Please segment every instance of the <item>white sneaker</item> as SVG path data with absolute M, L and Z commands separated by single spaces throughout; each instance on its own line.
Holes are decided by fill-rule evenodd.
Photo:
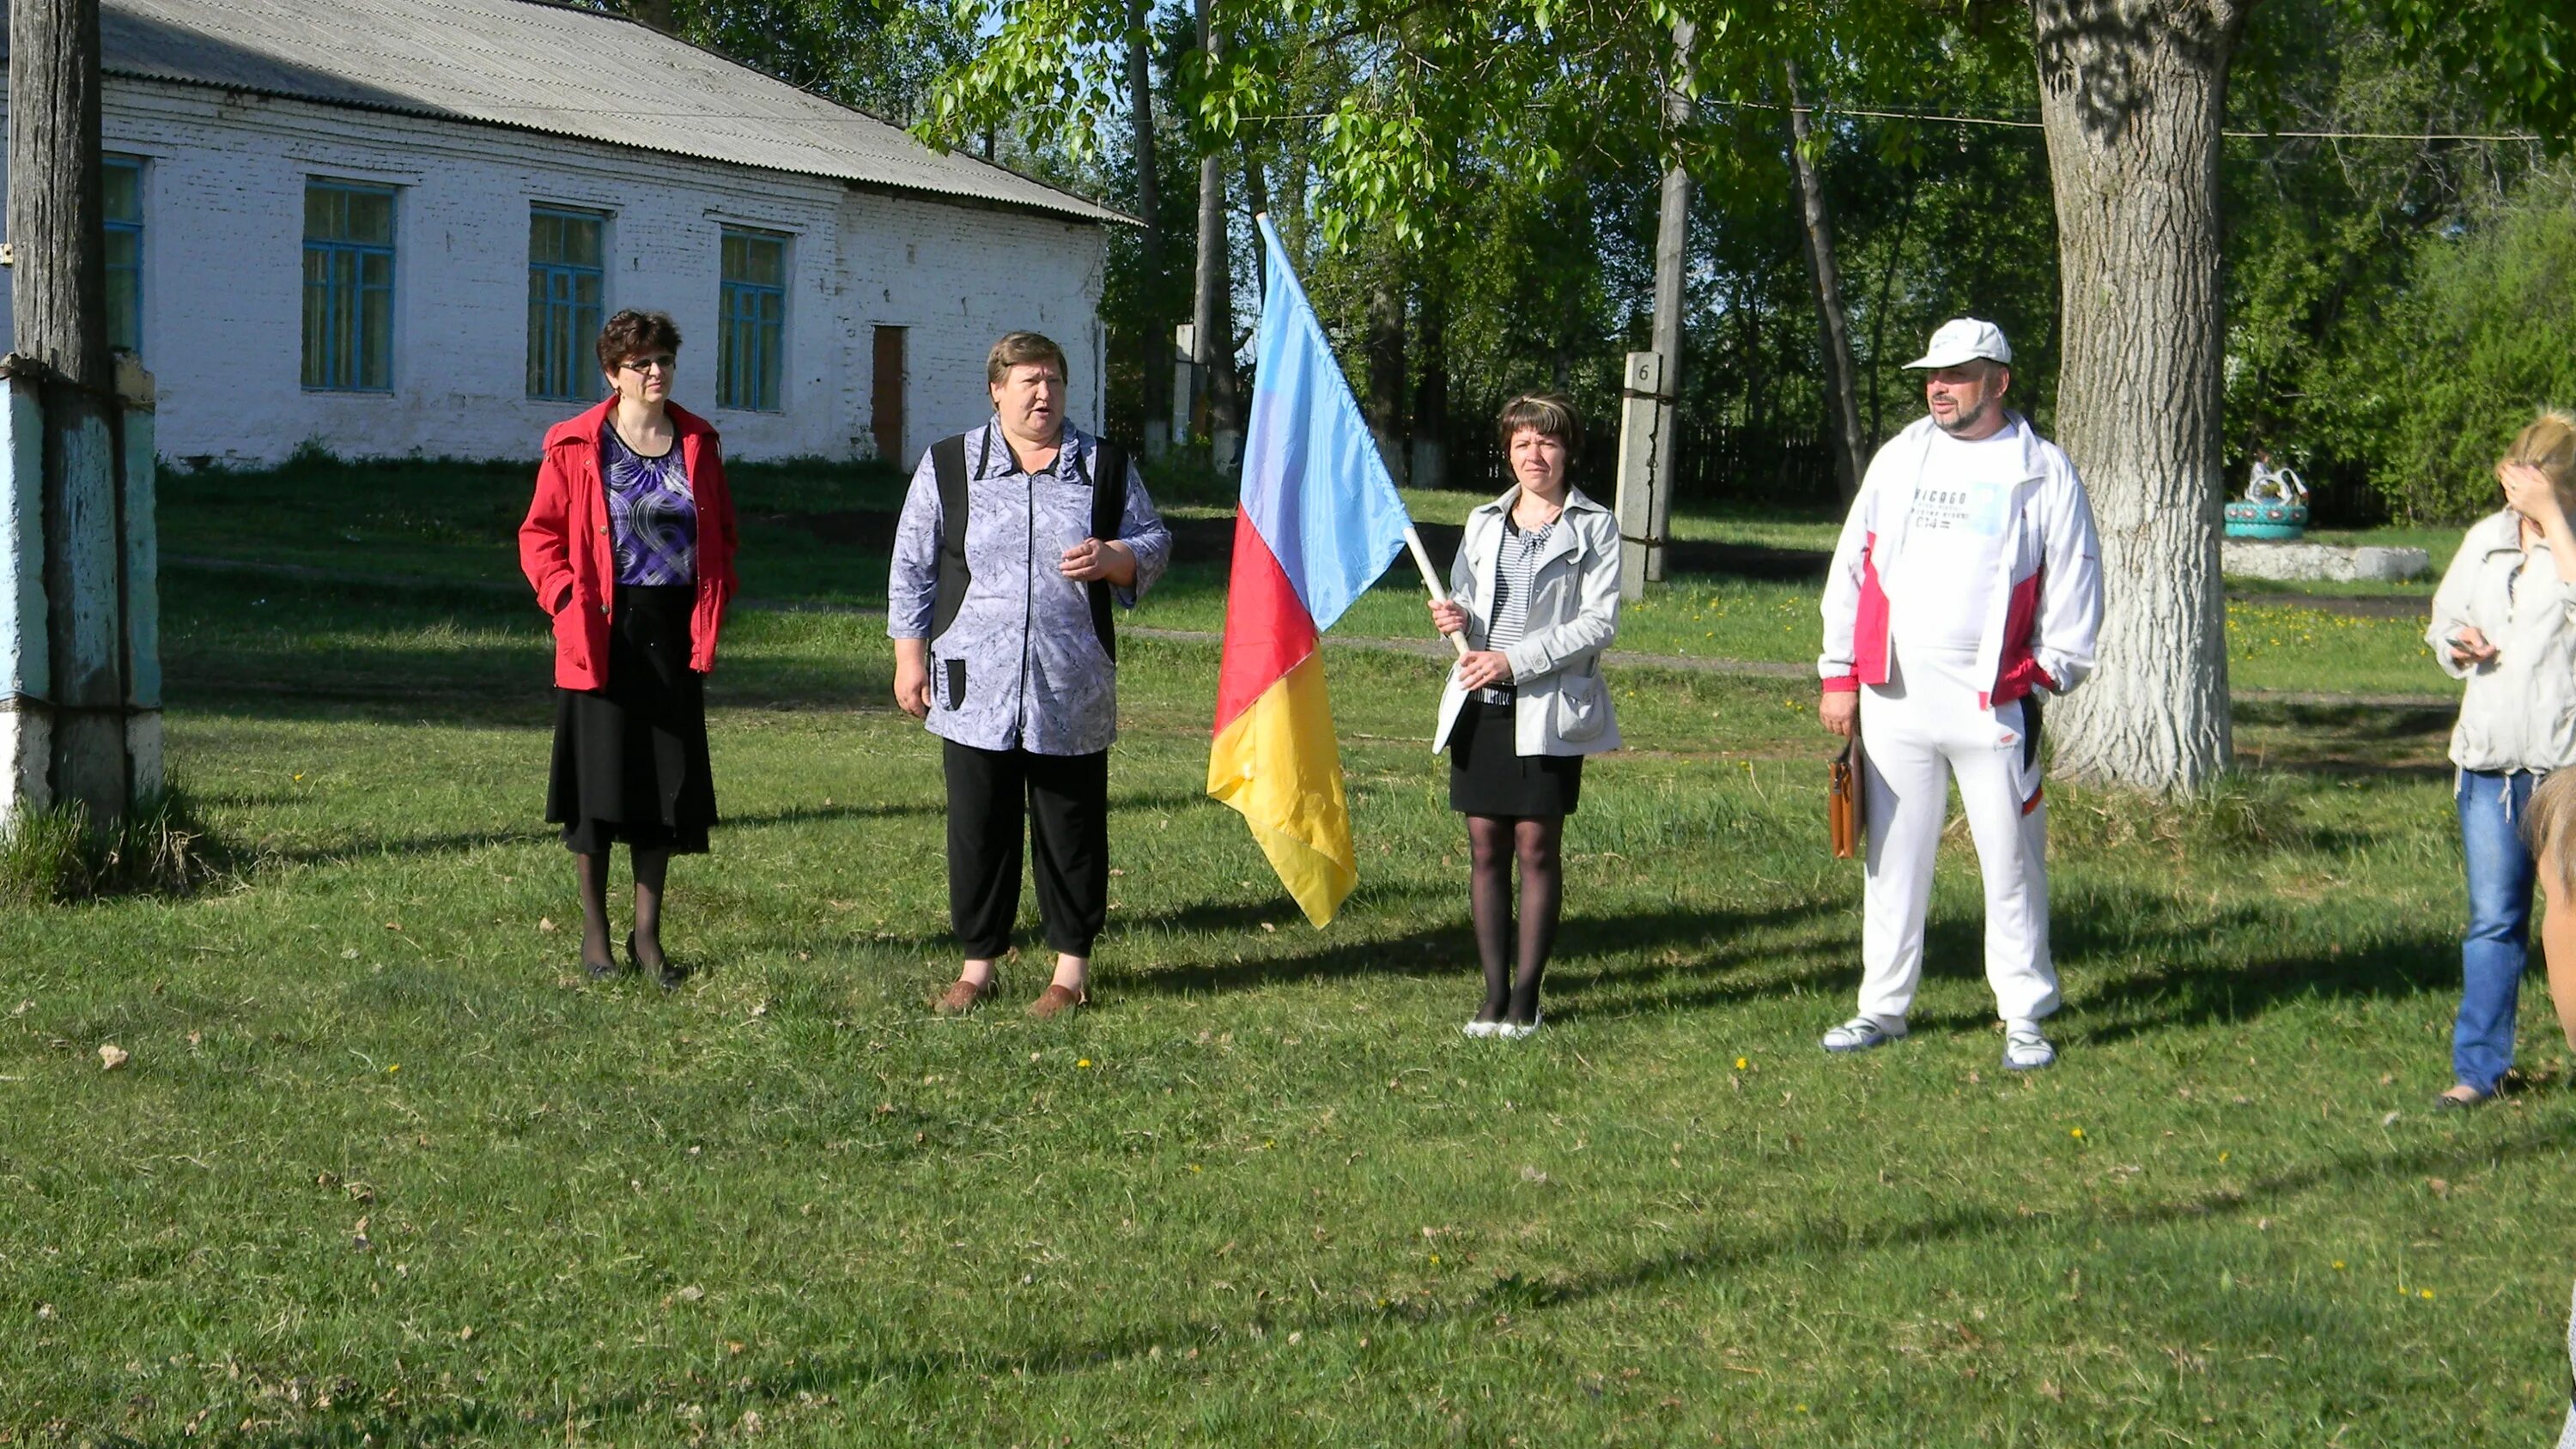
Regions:
M 1833 1053 L 1854 1053 L 1879 1047 L 1904 1037 L 1907 1032 L 1901 1023 L 1892 1029 L 1870 1016 L 1860 1015 L 1826 1032 L 1819 1042 L 1823 1049 Z
M 1473 1039 L 1482 1039 L 1494 1037 L 1504 1025 L 1502 1021 L 1471 1020 L 1461 1028 L 1463 1036 Z
M 2002 1060 L 2005 1069 L 2017 1071 L 2037 1070 L 2051 1066 L 2056 1059 L 2056 1050 L 2033 1021 L 2021 1020 L 2008 1022 Z
M 1524 1040 L 1536 1034 L 1544 1019 L 1543 1011 L 1534 1016 L 1531 1022 L 1524 1024 L 1506 1020 L 1494 1024 L 1494 1035 L 1505 1040 Z

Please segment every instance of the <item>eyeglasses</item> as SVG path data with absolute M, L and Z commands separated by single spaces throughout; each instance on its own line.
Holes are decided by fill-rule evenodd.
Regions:
M 658 370 L 667 374 L 675 370 L 676 360 L 673 354 L 659 354 L 648 357 L 626 359 L 619 364 L 620 369 L 644 373 Z

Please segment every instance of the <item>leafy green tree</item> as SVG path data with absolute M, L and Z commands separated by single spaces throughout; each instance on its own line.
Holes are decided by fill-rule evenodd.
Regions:
M 2374 346 L 2354 349 L 2343 361 L 2334 392 L 2357 412 L 2359 427 L 2384 445 L 2370 459 L 2370 481 L 2405 517 L 2425 521 L 2463 522 L 2498 506 L 2492 466 L 2516 432 L 2542 407 L 2576 408 L 2576 164 L 2562 163 L 2532 177 L 2510 197 L 2476 209 L 2462 224 L 2420 238 L 2402 290 L 2387 307 Z
M 599 8 L 620 10 L 803 88 L 906 125 L 913 123 L 939 77 L 971 57 L 975 33 L 955 10 L 934 0 L 589 0 Z

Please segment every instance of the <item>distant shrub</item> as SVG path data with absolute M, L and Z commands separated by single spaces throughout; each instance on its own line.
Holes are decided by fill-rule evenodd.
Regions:
M 2543 406 L 2576 407 L 2576 167 L 2562 166 L 2541 174 L 2464 229 L 2428 237 L 2417 249 L 2409 288 L 2396 302 L 2380 340 L 2357 350 L 2340 382 L 2346 405 L 2381 426 L 2384 453 L 2371 461 L 2372 483 L 2401 515 L 2416 521 L 2466 521 L 2499 506 L 2493 464 L 2519 429 Z

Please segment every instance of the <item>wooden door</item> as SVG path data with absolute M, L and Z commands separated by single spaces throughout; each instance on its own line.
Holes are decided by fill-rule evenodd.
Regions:
M 903 452 L 905 428 L 905 327 L 880 325 L 875 328 L 871 416 L 871 429 L 878 456 L 900 467 L 907 461 Z

